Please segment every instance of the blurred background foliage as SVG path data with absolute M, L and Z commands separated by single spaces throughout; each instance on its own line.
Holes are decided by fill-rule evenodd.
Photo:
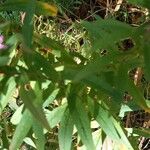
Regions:
M 149 59 L 150 55 L 149 50 L 149 2 L 145 0 L 141 2 L 137 0 L 107 0 L 47 0 L 37 1 L 33 0 L 29 1 L 21 0 L 6 0 L 0 2 L 0 32 L 4 39 L 1 44 L 5 44 L 8 48 L 0 50 L 0 86 L 1 90 L 0 97 L 0 110 L 1 114 L 0 133 L 1 138 L 0 143 L 1 149 L 36 149 L 40 150 L 57 149 L 64 150 L 77 149 L 81 150 L 108 149 L 120 150 L 137 149 L 144 150 L 149 149 L 150 143 L 149 137 L 150 133 L 149 126 L 150 128 L 150 91 L 149 84 L 150 76 Z M 57 16 L 54 15 L 57 11 Z

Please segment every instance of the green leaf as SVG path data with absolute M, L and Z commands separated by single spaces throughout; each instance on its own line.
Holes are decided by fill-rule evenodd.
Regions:
M 114 102 L 116 107 L 115 108 L 115 109 L 119 109 L 120 108 L 120 104 L 122 97 L 122 93 L 119 93 L 121 92 L 111 86 L 108 82 L 106 82 L 104 78 L 101 78 L 95 75 L 91 76 L 89 77 L 91 78 L 86 78 L 81 81 L 86 84 L 87 85 L 88 85 L 93 88 L 105 93 L 106 94 L 112 97 L 112 102 Z
M 150 5 L 149 0 L 129 0 L 127 1 L 133 4 L 142 5 L 140 6 L 146 7 L 150 9 Z
M 74 125 L 72 121 L 71 116 L 69 113 L 69 109 L 66 109 L 65 113 L 64 111 L 64 115 L 61 120 L 59 131 L 58 133 L 59 145 L 60 150 L 70 150 L 71 148 L 72 137 L 73 129 L 73 125 Z
M 127 103 L 129 104 L 127 105 L 123 104 L 120 109 L 119 117 L 123 118 L 124 116 L 125 118 L 125 113 L 128 112 L 140 110 L 142 109 L 138 106 L 132 101 Z
M 26 64 L 28 67 L 31 73 L 33 74 L 33 71 L 35 76 L 36 76 L 40 75 L 39 76 L 41 75 L 50 80 L 57 82 L 59 78 L 57 77 L 59 77 L 57 72 L 55 70 L 50 61 L 46 60 L 43 56 L 36 52 L 31 53 L 29 52 L 28 54 L 28 52 L 24 54 L 24 57 Z M 30 58 L 29 56 L 30 54 Z
M 0 56 L 0 66 L 4 66 L 7 65 L 10 59 L 8 56 Z
M 21 98 L 23 101 L 25 105 L 30 111 L 35 118 L 48 130 L 50 130 L 50 128 L 46 118 L 44 112 L 42 108 L 42 104 L 41 107 L 38 103 L 39 100 L 38 99 L 33 91 L 33 90 L 28 91 L 26 90 L 22 87 L 20 89 L 20 94 Z
M 64 105 L 62 105 L 58 107 L 51 111 L 48 111 L 47 109 L 46 113 L 46 117 L 51 128 L 55 127 L 61 120 L 63 116 L 67 106 L 65 103 Z
M 35 42 L 36 42 L 42 46 L 42 47 L 47 48 L 54 50 L 59 50 L 60 51 L 64 50 L 63 44 L 62 46 L 58 41 L 56 41 L 53 39 L 46 37 L 46 36 L 35 33 L 34 36 L 34 38 Z
M 133 133 L 138 134 L 140 136 L 148 138 L 150 137 L 150 129 L 148 128 L 133 128 Z
M 107 135 L 111 137 L 112 139 L 117 140 L 118 140 L 119 142 L 120 138 L 113 123 L 113 119 L 112 115 L 108 112 L 109 111 L 105 109 L 102 107 L 98 105 L 100 104 L 94 104 L 99 106 L 95 106 L 95 109 L 98 109 L 94 111 L 97 113 L 94 115 L 96 120 L 100 125 L 101 127 Z
M 8 149 L 9 147 L 9 141 L 7 135 L 8 137 L 7 132 L 7 131 L 3 129 L 1 132 L 1 137 L 3 145 L 3 149 L 4 148 Z
M 94 143 L 96 146 L 96 150 L 99 150 L 102 146 L 102 130 L 100 129 L 98 130 L 97 130 L 92 133 L 93 137 Z M 84 144 L 83 146 L 79 147 L 80 150 L 85 150 L 86 148 Z
M 57 14 L 58 9 L 57 8 L 55 5 L 51 5 L 47 3 L 39 1 L 37 1 L 36 4 L 36 13 L 38 14 L 42 14 L 48 16 L 56 16 Z
M 88 148 L 86 149 L 90 149 L 94 150 L 95 148 L 94 143 L 92 138 L 92 134 L 90 126 L 90 122 L 86 111 L 85 108 L 85 107 L 82 102 L 81 99 L 79 99 L 78 95 L 77 97 L 79 90 L 80 92 L 80 86 L 78 89 L 77 85 L 73 85 L 75 86 L 71 87 L 70 92 L 67 99 L 68 99 L 69 110 L 72 117 L 72 119 L 78 131 L 79 136 L 80 136 L 82 141 L 85 145 Z
M 25 11 L 26 10 L 26 6 L 29 1 L 25 1 L 25 0 L 24 1 L 20 0 L 13 0 L 15 1 L 10 0 L 6 2 L 2 4 L 1 3 L 0 10 L 1 11 Z
M 26 5 L 26 12 L 25 17 L 23 22 L 22 31 L 22 32 L 25 42 L 26 46 L 31 48 L 32 41 L 33 27 L 33 18 L 35 11 L 36 6 L 35 3 L 37 1 L 33 0 L 30 0 Z
M 148 106 L 144 97 L 139 89 L 134 85 L 133 81 L 129 80 L 128 80 L 127 84 L 128 82 L 127 86 L 128 84 L 128 90 L 131 95 L 132 95 L 134 102 L 147 112 L 150 112 L 150 110 Z
M 35 139 L 36 143 L 36 148 L 39 150 L 44 150 L 45 144 L 45 139 L 44 132 L 42 126 L 39 124 L 40 123 L 35 120 L 34 121 L 33 126 L 33 132 L 34 130 L 36 141 Z
M 129 148 L 133 149 L 128 139 L 119 123 L 115 119 L 108 110 L 103 107 L 97 103 L 95 103 L 95 118 L 100 125 L 101 127 L 104 131 L 112 140 L 117 141 L 125 145 L 126 145 L 127 148 Z
M 116 44 L 118 42 L 122 39 L 128 38 L 128 37 L 132 36 L 133 31 L 134 33 L 134 28 L 133 28 L 129 25 L 126 24 L 119 21 L 118 21 L 111 19 L 105 19 L 107 20 L 101 19 L 99 17 L 99 19 L 91 23 L 92 22 L 85 22 L 85 21 L 82 23 L 84 27 L 88 30 L 91 40 L 92 44 L 92 50 L 98 50 L 98 51 L 102 49 L 113 50 L 114 50 L 118 48 Z
M 54 101 L 56 97 L 59 92 L 59 89 L 55 89 L 48 97 L 43 104 L 43 107 L 46 107 Z
M 146 103 L 146 99 L 145 101 L 144 97 L 139 89 L 134 85 L 133 80 L 132 82 L 129 78 L 128 71 L 129 70 L 126 64 L 122 63 L 118 68 L 119 68 L 118 70 L 116 81 L 116 85 L 118 90 L 122 90 L 120 91 L 123 92 L 128 91 L 131 96 L 132 96 L 135 103 L 136 104 L 140 107 L 146 111 L 150 112 L 148 111 L 150 111 L 147 104 Z
M 78 74 L 75 76 L 74 80 L 76 81 L 80 81 L 80 80 L 90 76 L 93 74 L 99 74 L 104 71 L 108 71 L 107 70 L 109 64 L 111 67 L 113 59 L 117 58 L 116 57 L 113 53 L 112 55 L 109 55 L 105 57 L 98 57 L 93 61 L 90 62 L 85 66 L 79 70 Z
M 1 11 L 27 11 L 26 6 L 27 8 L 27 6 L 30 2 L 30 0 L 8 0 L 8 1 L 2 4 L 1 3 L 0 10 Z M 55 16 L 57 15 L 57 10 L 56 6 L 48 4 L 48 3 L 43 2 L 39 1 L 35 1 L 36 9 L 35 8 L 35 13 L 39 15 Z
M 36 147 L 34 143 L 31 138 L 27 137 L 26 138 L 25 137 L 23 141 L 30 146 L 34 147 L 35 149 Z
M 15 112 L 11 118 L 10 122 L 14 125 L 20 124 L 19 123 L 22 117 L 22 113 L 23 107 L 25 105 L 22 105 L 19 107 L 18 108 Z
M 0 103 L 0 114 L 1 114 L 4 108 L 5 108 L 13 94 L 16 88 L 16 85 L 14 77 L 9 78 L 6 82 L 6 84 L 5 82 L 3 87 L 0 88 L 4 88 L 0 90 L 2 90 L 0 94 L 0 100 L 1 98 Z
M 17 127 L 13 136 L 13 138 L 10 145 L 9 150 L 14 150 L 19 148 L 23 141 L 23 140 L 28 133 L 32 125 L 33 121 L 33 119 L 30 112 L 26 109 L 25 112 L 24 112 L 21 120 Z
M 145 34 L 143 45 L 144 51 L 143 51 L 145 66 L 144 67 L 146 76 L 149 81 L 150 81 L 150 67 L 149 62 L 150 64 L 150 47 L 149 43 L 150 41 L 150 37 L 149 36 L 150 32 L 148 29 L 147 32 Z

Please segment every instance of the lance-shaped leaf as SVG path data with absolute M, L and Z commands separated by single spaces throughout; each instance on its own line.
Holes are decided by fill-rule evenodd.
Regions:
M 38 120 L 34 120 L 33 127 L 33 132 L 34 130 L 36 141 L 35 139 L 36 144 L 36 148 L 40 150 L 44 150 L 45 148 L 44 149 L 45 145 L 45 138 L 43 129 L 40 123 L 38 122 L 36 121 Z
M 62 105 L 58 107 L 51 111 L 46 111 L 46 116 L 49 124 L 51 128 L 55 127 L 61 120 L 63 116 L 67 106 L 65 103 L 64 105 Z
M 134 84 L 131 80 L 128 80 L 128 85 L 127 83 L 128 87 L 128 90 L 131 95 L 132 95 L 134 102 L 147 112 L 150 112 L 150 108 L 148 106 L 144 97 L 141 92 Z
M 97 103 L 95 103 L 94 110 L 95 108 L 94 113 L 94 115 L 96 120 L 100 125 L 101 127 L 108 136 L 113 140 L 123 144 L 128 148 L 133 149 L 133 148 L 130 143 L 122 128 L 115 118 L 114 118 L 110 112 L 99 104 Z
M 32 42 L 33 26 L 33 18 L 35 11 L 36 6 L 35 2 L 37 1 L 34 0 L 29 0 L 31 1 L 27 3 L 26 6 L 26 12 L 25 17 L 23 21 L 22 32 L 24 38 L 25 44 L 28 46 L 26 47 L 31 47 Z
M 123 92 L 128 91 L 131 95 L 133 98 L 134 103 L 136 104 L 143 109 L 148 112 L 150 112 L 150 109 L 149 109 L 145 99 L 142 94 L 140 90 L 134 85 L 133 80 L 132 82 L 129 78 L 128 71 L 129 69 L 126 64 L 122 63 L 118 68 L 118 71 L 116 81 L 117 79 L 116 84 L 117 88 Z
M 92 138 L 92 134 L 90 126 L 90 122 L 86 111 L 84 106 L 82 100 L 77 96 L 79 91 L 77 91 L 81 89 L 75 86 L 74 84 L 72 88 L 71 86 L 70 92 L 68 96 L 68 100 L 69 110 L 72 117 L 72 119 L 78 131 L 79 136 L 80 136 L 82 141 L 85 145 L 87 148 L 87 149 L 91 150 L 89 149 L 95 150 L 95 146 Z
M 16 88 L 16 85 L 14 77 L 11 77 L 10 79 L 9 77 L 8 81 L 6 77 L 2 82 L 1 80 L 1 85 L 4 87 L 0 89 L 3 91 L 1 91 L 0 96 L 0 114 L 1 114 L 4 108 L 5 108 L 14 92 Z
M 71 148 L 72 137 L 73 129 L 73 125 L 74 125 L 72 121 L 71 116 L 69 112 L 69 109 L 67 108 L 64 114 L 64 115 L 61 120 L 59 131 L 58 136 L 59 142 L 59 146 L 60 150 L 70 150 Z
M 29 131 L 32 125 L 33 121 L 33 119 L 31 113 L 30 114 L 29 110 L 26 109 L 25 112 L 24 112 L 21 120 L 15 131 L 13 138 L 10 145 L 9 150 L 15 150 L 19 148 L 22 143 L 24 138 L 25 138 Z
M 30 111 L 35 118 L 48 130 L 50 130 L 49 124 L 48 123 L 46 117 L 42 108 L 42 104 L 40 107 L 39 102 L 38 97 L 37 97 L 32 89 L 31 88 L 28 92 L 25 88 L 24 90 L 24 87 L 21 87 L 20 90 L 20 94 L 21 98 L 23 101 L 25 105 Z

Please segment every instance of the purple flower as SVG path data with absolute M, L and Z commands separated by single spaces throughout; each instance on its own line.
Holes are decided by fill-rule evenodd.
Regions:
M 3 44 L 4 38 L 4 36 L 2 35 L 0 35 L 0 49 L 4 49 L 8 47 L 7 46 Z

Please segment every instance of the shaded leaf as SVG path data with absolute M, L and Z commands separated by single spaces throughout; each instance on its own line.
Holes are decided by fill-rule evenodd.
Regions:
M 80 91 L 80 87 L 77 88 L 77 85 L 74 85 L 71 89 L 67 99 L 68 99 L 69 110 L 72 117 L 72 119 L 78 131 L 79 136 L 80 136 L 82 141 L 85 145 L 88 148 L 86 149 L 90 149 L 94 150 L 95 148 L 94 143 L 92 138 L 92 134 L 90 126 L 90 122 L 86 111 L 85 112 L 85 108 L 80 98 L 77 96 L 79 91 Z
M 148 29 L 145 34 L 145 36 L 143 44 L 143 48 L 144 48 L 143 52 L 145 65 L 144 67 L 146 76 L 149 81 L 150 81 L 150 64 L 149 66 L 150 62 L 150 47 L 149 42 L 150 44 L 150 39 L 149 35 L 150 33 L 150 29 Z
M 34 35 L 34 40 L 39 44 L 45 48 L 47 48 L 55 50 L 60 50 L 58 51 L 64 50 L 63 44 L 62 46 L 58 41 L 56 41 L 53 39 L 47 37 L 43 35 L 40 35 L 36 33 Z
M 148 106 L 144 97 L 138 88 L 134 85 L 133 81 L 129 80 L 128 81 L 128 85 L 127 83 L 129 92 L 132 96 L 134 101 L 134 102 L 147 112 L 150 112 L 150 110 Z
M 3 142 L 3 148 L 7 148 L 8 150 L 9 146 L 9 140 L 8 139 L 6 130 L 2 130 L 1 133 L 1 138 Z
M 43 104 L 43 107 L 46 107 L 55 100 L 56 97 L 59 92 L 59 89 L 55 89 L 48 97 Z
M 59 77 L 57 72 L 55 70 L 50 61 L 46 60 L 43 56 L 36 52 L 30 53 L 29 54 L 28 52 L 24 54 L 24 57 L 26 64 L 29 68 L 30 72 L 34 73 L 33 72 L 35 73 L 33 74 L 37 76 L 39 75 L 46 76 L 44 77 L 53 81 L 57 82 L 59 78 L 57 77 Z M 30 54 L 30 58 L 29 56 Z
M 30 111 L 37 120 L 48 130 L 50 130 L 49 124 L 48 123 L 46 117 L 42 108 L 42 106 L 40 106 L 37 104 L 38 100 L 38 96 L 37 98 L 35 94 L 32 90 L 29 91 L 25 90 L 22 86 L 20 89 L 20 94 L 21 98 L 23 101 L 25 105 Z
M 148 128 L 133 128 L 133 133 L 137 134 L 143 137 L 149 138 L 150 136 L 150 129 Z
M 120 92 L 123 92 L 128 91 L 131 96 L 132 96 L 135 103 L 136 104 L 140 107 L 144 109 L 144 110 L 149 112 L 150 111 L 146 103 L 146 99 L 145 101 L 144 97 L 139 89 L 134 85 L 133 80 L 132 82 L 129 78 L 128 71 L 129 70 L 126 64 L 123 63 L 119 66 L 118 73 L 116 80 L 117 80 L 116 83 L 118 89 L 122 91 Z
M 6 2 L 2 4 L 1 3 L 0 11 L 27 11 L 26 6 L 29 4 L 30 0 L 10 0 Z M 57 14 L 57 10 L 56 6 L 48 4 L 48 3 L 43 2 L 39 1 L 35 1 L 36 9 L 35 8 L 35 13 L 41 15 L 56 16 Z
M 134 4 L 140 5 L 144 7 L 150 8 L 150 5 L 149 0 L 127 0 L 130 2 Z
M 37 14 L 41 14 L 49 16 L 56 16 L 57 14 L 58 9 L 57 8 L 55 5 L 51 5 L 47 3 L 39 1 L 37 1 L 36 4 L 36 12 Z
M 95 21 L 91 23 L 92 22 L 85 22 L 85 21 L 82 23 L 84 27 L 88 30 L 91 40 L 92 44 L 92 50 L 100 50 L 102 49 L 113 50 L 117 49 L 117 47 L 116 43 L 120 41 L 122 39 L 130 37 L 134 31 L 134 28 L 133 28 L 129 25 L 126 24 L 119 21 L 118 21 L 111 19 L 105 19 L 107 20 L 101 19 L 100 18 Z
M 22 32 L 24 38 L 25 44 L 28 46 L 26 47 L 31 47 L 32 42 L 33 26 L 33 17 L 35 12 L 36 4 L 35 5 L 36 0 L 30 0 L 26 5 L 26 12 L 25 17 L 23 21 Z

